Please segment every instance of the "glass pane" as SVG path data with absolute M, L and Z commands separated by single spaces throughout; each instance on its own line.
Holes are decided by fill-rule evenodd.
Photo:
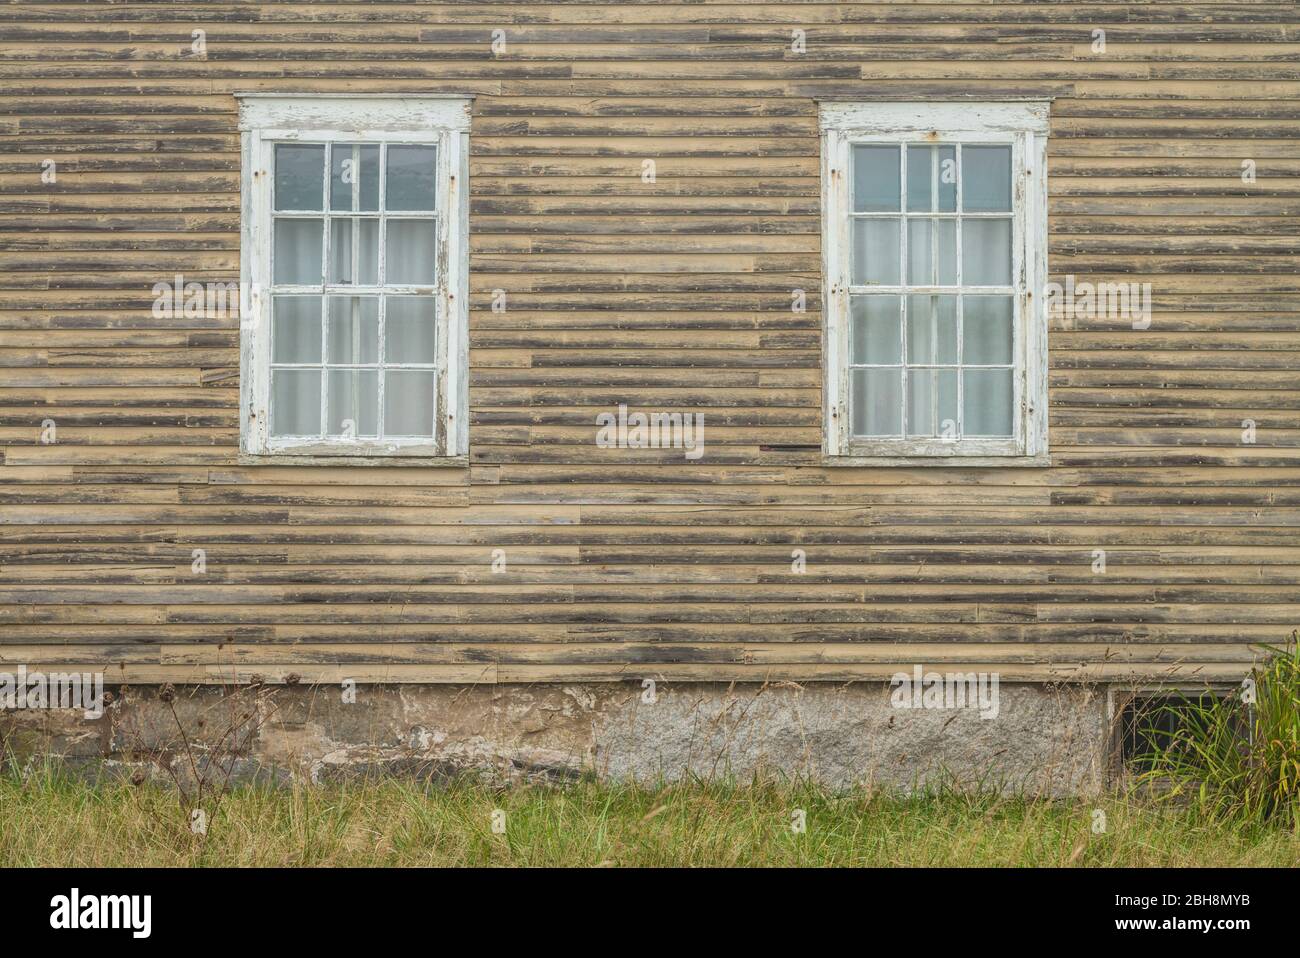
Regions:
M 954 146 L 907 145 L 907 208 L 913 212 L 952 212 L 956 210 L 956 150 Z
M 967 436 L 1010 436 L 1012 432 L 1013 403 L 1012 369 L 964 369 L 963 374 L 963 434 Z
M 386 250 L 386 283 L 391 284 L 414 285 L 432 285 L 435 281 L 435 220 L 391 220 L 387 220 Z
M 349 284 L 353 282 L 353 254 L 352 241 L 353 225 L 350 219 L 335 219 L 330 222 L 330 246 L 328 270 L 327 276 L 330 283 Z
M 901 362 L 901 334 L 900 297 L 896 295 L 860 295 L 851 297 L 851 346 L 852 362 L 856 364 L 896 364 Z
M 907 436 L 914 437 L 957 439 L 957 369 L 909 369 L 907 375 Z
M 907 304 L 907 360 L 908 364 L 955 363 L 957 359 L 957 326 L 956 317 L 957 297 L 950 295 L 910 295 Z
M 273 334 L 272 363 L 320 363 L 322 333 L 321 324 L 321 298 L 317 296 L 289 296 L 282 295 L 273 297 Z
M 900 436 L 902 427 L 902 397 L 901 368 L 868 368 L 852 370 L 850 405 L 851 409 L 852 431 L 854 435 Z
M 274 209 L 288 211 L 319 211 L 323 209 L 323 178 L 324 144 L 275 144 Z
M 378 251 L 379 247 L 379 220 L 366 218 L 357 220 L 358 254 L 358 272 L 357 281 L 359 285 L 379 285 Z
M 963 176 L 963 210 L 969 212 L 1011 212 L 1011 146 L 963 146 L 962 156 Z
M 378 297 L 329 296 L 328 300 L 329 322 L 327 338 L 327 361 L 332 364 L 378 363 Z
M 360 163 L 355 155 L 356 145 L 339 143 L 331 145 L 330 209 L 336 211 L 353 211 L 353 204 L 355 185 L 360 173 Z
M 990 285 L 1009 286 L 1011 282 L 1011 245 L 1012 225 L 1010 219 L 967 219 L 962 220 L 962 233 L 963 285 L 970 286 Z
M 938 438 L 952 440 L 960 438 L 958 426 L 958 372 L 954 369 L 940 369 L 933 372 L 936 383 L 935 395 Z
M 956 363 L 958 359 L 958 334 L 957 311 L 958 301 L 956 296 L 931 296 L 931 306 L 933 310 L 936 329 L 936 345 L 935 362 L 940 363 Z
M 402 364 L 435 363 L 436 300 L 431 296 L 388 296 L 386 300 L 385 331 L 385 362 Z
M 379 147 L 375 145 L 334 144 L 331 154 L 331 174 L 330 209 L 342 211 L 378 211 L 379 164 Z M 354 199 L 359 200 L 354 208 Z
M 956 285 L 956 220 L 909 219 L 908 224 L 908 285 Z
M 900 147 L 893 145 L 860 145 L 853 147 L 853 211 L 858 212 L 898 212 L 900 203 Z
M 930 437 L 936 435 L 934 424 L 934 381 L 931 370 L 926 369 L 909 369 L 907 388 L 907 417 L 906 428 L 908 436 Z
M 317 369 L 300 370 L 272 369 L 271 374 L 271 433 L 275 436 L 319 436 L 321 423 L 320 394 L 321 372 Z
M 1011 364 L 1013 341 L 1013 298 L 1009 296 L 966 296 L 963 301 L 963 333 L 962 338 L 963 362 L 969 364 Z
M 957 285 L 956 243 L 957 223 L 955 219 L 936 221 L 938 258 L 936 264 L 936 285 Z
M 273 281 L 277 284 L 310 285 L 319 286 L 322 281 L 321 270 L 323 221 L 319 219 L 290 219 L 276 218 L 274 224 Z
M 435 375 L 432 370 L 388 370 L 385 374 L 385 393 L 384 408 L 386 436 L 432 436 L 434 420 L 434 393 Z
M 339 284 L 378 285 L 378 220 L 367 218 L 355 219 L 336 219 L 331 221 L 331 242 L 329 260 L 329 282 Z M 353 275 L 354 237 L 358 243 L 355 252 L 357 274 Z
M 854 219 L 853 224 L 853 239 L 851 281 L 852 285 L 876 285 L 899 286 L 899 248 L 900 220 L 892 218 L 882 219 Z
M 346 370 L 330 369 L 328 373 L 328 424 L 327 435 L 344 437 L 372 437 L 377 434 L 378 374 L 377 370 Z
M 907 344 L 906 359 L 909 364 L 931 364 L 933 360 L 934 338 L 934 320 L 929 296 L 914 296 L 908 296 L 907 309 Z
M 435 210 L 436 190 L 436 148 L 430 145 L 389 145 L 387 152 L 387 176 L 385 205 L 387 210 L 430 211 Z

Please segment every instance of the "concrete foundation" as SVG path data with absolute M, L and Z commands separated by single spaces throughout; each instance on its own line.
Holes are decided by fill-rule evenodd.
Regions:
M 1109 736 L 1105 688 L 1003 683 L 996 717 L 984 718 L 973 708 L 900 708 L 886 683 L 741 685 L 684 683 L 645 688 L 640 682 L 533 686 L 363 685 L 354 687 L 253 686 L 244 688 L 131 686 L 115 691 L 102 719 L 88 719 L 74 710 L 10 710 L 0 713 L 0 753 L 7 764 L 29 767 L 50 757 L 87 772 L 153 775 L 207 761 L 232 771 L 234 779 L 303 777 L 319 782 L 355 775 L 390 773 L 441 776 L 475 770 L 492 776 L 570 779 L 584 775 L 649 782 L 692 774 L 704 777 L 805 776 L 835 787 L 858 785 L 905 790 L 937 782 L 1053 796 L 1094 794 L 1106 786 Z

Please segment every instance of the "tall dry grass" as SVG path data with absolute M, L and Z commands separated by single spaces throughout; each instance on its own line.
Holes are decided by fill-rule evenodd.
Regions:
M 80 782 L 50 771 L 0 777 L 0 866 L 621 866 L 1293 866 L 1300 862 L 1300 836 L 1293 831 L 1247 823 L 1207 823 L 1189 809 L 1157 808 L 1116 796 L 1097 802 L 1049 802 L 939 791 L 906 799 L 858 791 L 837 793 L 805 783 L 687 783 L 657 788 L 589 783 L 496 788 L 468 780 L 432 787 L 393 779 L 336 786 L 240 787 L 230 791 L 202 837 L 192 834 L 171 790 L 150 784 Z M 493 833 L 492 820 L 494 811 L 505 812 L 505 834 Z M 806 814 L 806 832 L 791 828 L 798 809 Z M 1105 831 L 1094 832 L 1098 809 L 1105 815 Z
M 1202 818 L 1218 822 L 1277 823 L 1284 828 L 1300 831 L 1300 643 L 1295 635 L 1286 648 L 1267 648 L 1268 656 L 1263 664 L 1252 671 L 1251 682 L 1228 696 L 1191 698 L 1185 695 L 1160 708 L 1171 718 L 1172 732 L 1166 736 L 1148 729 L 1140 765 L 1145 769 L 1137 780 L 1165 799 L 1191 803 Z

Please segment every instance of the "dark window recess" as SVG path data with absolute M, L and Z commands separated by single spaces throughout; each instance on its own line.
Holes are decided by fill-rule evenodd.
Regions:
M 1151 755 L 1169 748 L 1178 732 L 1188 727 L 1201 709 L 1234 707 L 1240 713 L 1233 718 L 1240 723 L 1240 734 L 1245 737 L 1248 727 L 1246 708 L 1240 703 L 1209 692 L 1198 695 L 1160 695 L 1135 697 L 1125 706 L 1122 716 L 1121 758 L 1126 766 L 1137 771 L 1146 771 L 1152 766 Z M 1204 725 L 1204 718 L 1199 724 Z

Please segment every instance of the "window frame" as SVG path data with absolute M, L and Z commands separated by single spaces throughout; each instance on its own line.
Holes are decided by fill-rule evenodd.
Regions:
M 464 95 L 238 94 L 241 137 L 240 453 L 255 456 L 389 457 L 460 457 L 468 454 L 468 141 L 472 98 Z M 433 437 L 275 437 L 270 434 L 271 307 L 273 234 L 272 177 L 275 144 L 292 143 L 431 144 L 437 146 L 437 223 L 433 295 L 437 310 L 435 345 L 436 381 Z M 327 218 L 329 202 L 325 196 L 322 218 Z M 363 294 L 383 287 L 359 287 Z
M 1047 161 L 1048 101 L 986 102 L 821 102 L 819 112 L 822 151 L 824 392 L 823 452 L 834 463 L 891 465 L 1038 465 L 1047 463 L 1047 318 L 1041 302 L 1047 272 Z M 852 436 L 849 402 L 849 362 L 852 170 L 852 145 L 868 143 L 900 144 L 919 141 L 927 145 L 951 143 L 978 145 L 1008 142 L 1012 147 L 1012 283 L 1015 307 L 1013 323 L 1013 435 L 1009 438 L 897 438 Z M 881 291 L 906 295 L 891 286 Z

